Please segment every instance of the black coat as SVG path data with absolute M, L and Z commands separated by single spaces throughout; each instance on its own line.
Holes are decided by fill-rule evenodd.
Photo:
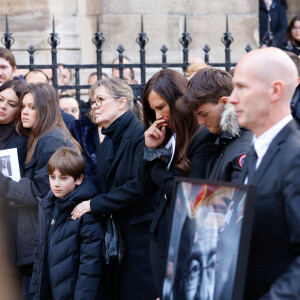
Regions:
M 257 193 L 252 236 L 249 255 L 244 299 L 298 299 L 300 294 L 300 286 L 299 282 L 300 274 L 300 186 L 298 180 L 300 176 L 300 133 L 294 120 L 293 120 L 282 129 L 273 140 L 254 175 L 254 181 L 248 184 L 257 184 Z M 248 164 L 247 157 L 242 171 L 240 180 L 243 183 L 247 174 Z
M 99 289 L 102 273 L 102 252 L 103 230 L 99 222 L 89 213 L 85 214 L 80 218 L 75 221 L 71 219 L 71 213 L 75 206 L 82 201 L 91 198 L 97 194 L 96 189 L 88 181 L 84 182 L 74 190 L 66 198 L 56 198 L 51 190 L 43 200 L 39 199 L 38 243 L 36 253 L 30 291 L 35 295 L 36 299 L 48 299 L 47 290 L 47 283 L 51 285 L 51 290 L 53 295 L 53 299 L 74 299 L 91 300 L 99 298 Z
M 150 235 L 148 231 L 151 214 L 149 214 L 147 206 L 147 197 L 138 192 L 136 180 L 137 165 L 142 153 L 144 144 L 144 128 L 133 112 L 128 111 L 114 122 L 120 122 L 117 130 L 122 132 L 120 142 L 115 146 L 114 157 L 109 169 L 103 174 L 107 164 L 107 135 L 98 148 L 97 155 L 98 162 L 97 167 L 97 186 L 99 195 L 93 198 L 90 203 L 92 213 L 99 216 L 113 214 L 119 223 L 121 228 L 125 249 L 123 264 L 117 271 L 117 290 L 119 294 L 118 299 L 129 299 L 134 300 L 147 299 L 152 300 L 156 298 L 155 288 L 152 276 L 149 253 Z M 108 128 L 115 125 L 117 123 L 113 123 Z
M 171 212 L 170 212 L 173 190 L 174 180 L 175 176 L 186 177 L 183 171 L 171 165 L 169 170 L 166 169 L 166 163 L 158 159 L 150 162 L 142 160 L 139 167 L 138 182 L 139 190 L 145 194 L 152 193 L 157 190 L 160 191 L 158 199 L 156 199 L 156 207 L 154 216 L 150 227 L 150 231 L 153 236 L 152 238 L 160 242 L 167 242 L 170 220 L 171 222 Z M 207 129 L 203 128 L 190 142 L 187 151 L 187 157 L 191 163 L 189 177 L 196 178 L 205 178 L 206 161 L 207 143 L 215 138 L 213 135 L 209 133 Z
M 273 42 L 273 46 L 281 47 L 284 36 L 286 31 L 287 25 L 287 16 L 286 12 L 287 8 L 286 1 L 284 0 L 273 0 L 270 10 L 271 24 L 271 30 L 274 35 L 275 39 Z M 260 44 L 263 45 L 263 38 L 268 29 L 268 12 L 263 0 L 259 0 L 259 24 Z
M 290 103 L 291 111 L 294 118 L 300 127 L 300 84 L 299 84 L 296 89 L 294 93 L 293 97 Z
M 87 167 L 86 166 L 85 176 L 89 178 L 94 178 L 96 172 L 96 168 L 97 162 L 96 155 L 97 149 L 100 143 L 99 138 L 98 129 L 97 125 L 92 122 L 87 116 L 81 116 L 79 120 L 74 120 L 70 125 L 69 130 L 72 135 L 78 142 L 82 148 L 83 152 L 82 153 L 86 163 Z
M 240 136 L 234 137 L 228 132 L 224 132 L 219 135 L 214 143 L 209 143 L 207 151 L 207 160 L 206 179 L 213 180 L 238 182 L 240 173 L 244 159 L 251 146 L 251 143 L 253 139 L 253 135 L 251 131 L 245 129 L 241 129 Z
M 17 249 L 16 251 L 17 245 L 17 229 L 18 209 L 12 207 L 8 205 L 7 201 L 5 201 L 5 197 L 3 197 L 1 192 L 0 199 L 1 214 L 2 222 L 2 226 L 4 226 L 4 230 L 6 231 L 8 251 L 13 265 L 14 266 L 16 265 Z M 27 137 L 18 135 L 15 131 L 10 136 L 0 148 L 0 150 L 10 149 L 13 148 L 17 148 L 18 152 L 18 156 L 20 172 L 21 177 L 25 176 L 24 175 L 24 163 L 26 158 L 27 150 L 26 152 L 27 142 Z
M 55 151 L 63 146 L 74 147 L 73 143 L 69 137 L 67 137 L 63 129 L 57 127 L 43 136 L 38 140 L 38 142 L 30 162 L 24 166 L 25 173 L 23 178 L 18 182 L 12 181 L 11 179 L 0 174 L 0 186 L 2 193 L 8 201 L 10 206 L 18 209 L 17 242 L 17 266 L 25 265 L 33 262 L 34 246 L 34 242 L 36 227 L 38 208 L 38 203 L 36 197 L 42 198 L 47 194 L 50 189 L 48 174 L 46 168 L 48 160 Z

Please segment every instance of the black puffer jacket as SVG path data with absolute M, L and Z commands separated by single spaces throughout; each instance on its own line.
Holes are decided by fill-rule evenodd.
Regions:
M 51 284 L 53 299 L 78 299 L 87 300 L 98 299 L 98 292 L 101 280 L 102 268 L 101 252 L 102 248 L 103 231 L 99 222 L 89 213 L 85 214 L 80 218 L 75 221 L 71 219 L 71 212 L 76 205 L 82 201 L 94 197 L 97 193 L 96 189 L 88 181 L 84 182 L 74 190 L 66 198 L 56 198 L 51 191 L 47 195 L 43 200 L 39 199 L 39 207 L 38 244 L 35 257 L 33 274 L 31 283 L 30 292 L 35 295 L 36 299 L 48 299 L 47 288 L 47 283 Z
M 65 146 L 74 147 L 72 140 L 68 137 L 62 128 L 57 127 L 43 136 L 42 136 L 38 142 L 30 162 L 24 166 L 25 172 L 24 177 L 18 182 L 12 181 L 11 178 L 0 175 L 0 186 L 1 194 L 9 200 L 9 205 L 18 209 L 17 234 L 17 266 L 22 266 L 33 262 L 34 248 L 34 243 L 38 210 L 38 203 L 36 197 L 42 198 L 47 194 L 50 189 L 49 180 L 46 166 L 49 159 L 54 152 L 58 149 Z

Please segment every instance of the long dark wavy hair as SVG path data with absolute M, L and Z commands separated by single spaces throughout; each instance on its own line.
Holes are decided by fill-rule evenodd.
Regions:
M 19 100 L 26 89 L 27 85 L 23 82 L 18 80 L 10 80 L 3 83 L 0 87 L 0 92 L 10 88 L 15 92 Z M 14 134 L 15 134 L 15 122 L 10 123 L 12 124 L 2 125 L 0 128 L 0 149 L 1 149 L 6 146 L 5 145 L 9 138 Z M 19 111 L 16 111 L 16 117 L 18 112 Z
M 195 116 L 191 113 L 187 113 L 180 110 L 180 106 L 176 105 L 185 92 L 189 81 L 181 74 L 171 69 L 164 69 L 155 74 L 147 83 L 144 90 L 142 98 L 144 120 L 145 128 L 148 129 L 156 119 L 155 111 L 150 108 L 148 100 L 149 94 L 152 90 L 165 99 L 170 108 L 172 133 L 167 127 L 166 141 L 174 133 L 176 133 L 176 147 L 172 165 L 184 171 L 187 176 L 190 169 L 190 163 L 185 155 L 190 141 L 196 130 L 196 121 Z
M 290 22 L 286 30 L 286 32 L 283 42 L 284 43 L 289 40 L 290 41 L 292 46 L 297 46 L 297 43 L 295 39 L 293 38 L 291 33 L 296 21 L 300 21 L 300 15 L 296 15 Z
M 43 135 L 52 130 L 57 126 L 61 127 L 66 132 L 66 136 L 72 140 L 80 154 L 80 147 L 76 140 L 72 137 L 66 126 L 63 122 L 59 106 L 59 101 L 58 96 L 56 91 L 53 87 L 48 84 L 42 83 L 38 83 L 33 85 L 29 85 L 23 94 L 19 105 L 16 121 L 16 130 L 18 133 L 22 133 L 28 136 L 27 151 L 27 155 L 25 163 L 29 163 L 31 159 L 37 144 L 39 140 Z M 34 97 L 35 107 L 37 114 L 37 121 L 32 128 L 24 128 L 21 121 L 21 116 L 22 102 L 26 94 L 30 94 Z

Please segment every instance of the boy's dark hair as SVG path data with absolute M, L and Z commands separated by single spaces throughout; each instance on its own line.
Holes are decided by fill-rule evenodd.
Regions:
M 11 67 L 13 68 L 17 65 L 16 64 L 15 58 L 11 51 L 5 48 L 1 47 L 0 48 L 0 57 L 3 58 L 8 61 Z
M 189 82 L 185 96 L 187 102 L 190 110 L 194 111 L 200 106 L 207 103 L 218 104 L 219 99 L 224 96 L 229 96 L 232 92 L 233 88 L 233 84 L 231 75 L 225 71 L 218 69 L 208 68 L 204 68 L 195 74 Z
M 53 173 L 55 169 L 58 169 L 61 174 L 63 175 L 72 176 L 76 181 L 80 176 L 82 173 L 83 175 L 86 168 L 86 164 L 83 158 L 79 155 L 77 151 L 71 148 L 67 147 L 62 147 L 54 152 L 54 153 L 49 160 L 47 164 L 47 170 L 49 175 Z

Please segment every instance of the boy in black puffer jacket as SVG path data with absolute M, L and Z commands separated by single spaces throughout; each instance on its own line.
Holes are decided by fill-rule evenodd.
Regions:
M 96 189 L 87 181 L 83 181 L 83 175 L 86 165 L 84 160 L 75 150 L 63 146 L 52 155 L 47 165 L 51 190 L 43 200 L 39 199 L 38 243 L 34 263 L 34 267 L 30 290 L 37 300 L 58 299 L 99 299 L 99 290 L 102 272 L 102 257 L 101 259 L 103 236 L 103 230 L 99 222 L 89 213 L 74 221 L 71 217 L 71 213 L 76 205 L 97 195 Z

